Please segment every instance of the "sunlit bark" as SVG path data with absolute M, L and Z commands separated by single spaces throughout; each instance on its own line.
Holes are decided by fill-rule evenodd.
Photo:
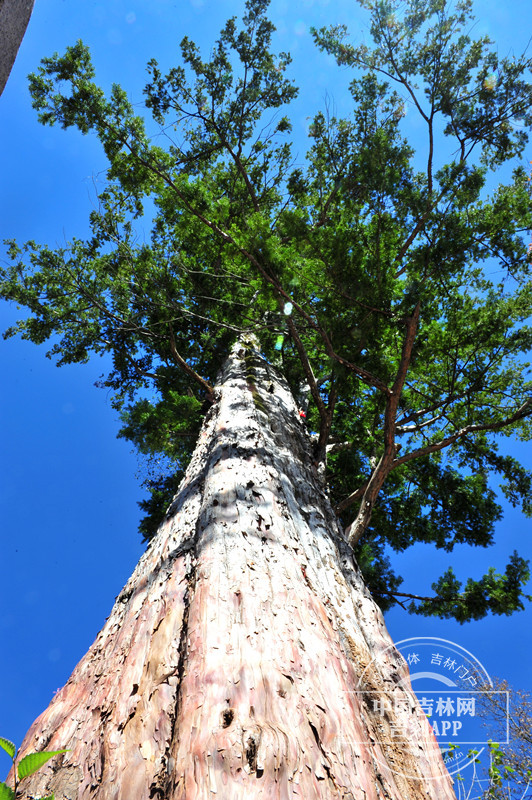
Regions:
M 52 793 L 67 800 L 173 800 L 278 798 L 376 800 L 410 800 L 425 798 L 448 800 L 455 797 L 436 742 L 411 690 L 406 663 L 392 647 L 380 612 L 365 588 L 348 546 L 341 535 L 313 459 L 312 443 L 284 380 L 257 355 L 255 342 L 237 343 L 224 369 L 186 476 L 158 533 L 119 597 L 103 630 L 66 685 L 28 732 L 24 750 L 71 748 L 26 782 L 24 798 Z M 371 701 L 376 697 L 400 700 L 382 717 Z

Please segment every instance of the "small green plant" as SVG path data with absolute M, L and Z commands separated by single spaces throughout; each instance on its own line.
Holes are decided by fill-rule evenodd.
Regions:
M 488 793 L 488 797 L 497 797 L 503 785 L 503 780 L 510 781 L 513 777 L 512 773 L 515 773 L 515 768 L 508 764 L 504 754 L 501 749 L 500 744 L 489 740 L 488 744 L 490 749 L 491 763 L 489 768 L 490 786 Z M 528 787 L 530 780 L 525 789 L 525 794 Z
M 50 759 L 56 755 L 67 752 L 67 750 L 47 751 L 29 753 L 17 762 L 17 751 L 14 743 L 7 739 L 0 737 L 0 746 L 10 757 L 13 763 L 14 771 L 14 788 L 9 787 L 6 783 L 0 781 L 0 800 L 16 800 L 18 793 L 18 786 L 20 781 L 34 773 L 46 763 Z M 54 800 L 53 794 L 39 800 Z

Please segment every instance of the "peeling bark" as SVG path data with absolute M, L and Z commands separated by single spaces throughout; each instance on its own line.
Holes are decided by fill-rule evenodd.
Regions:
M 257 355 L 253 342 L 237 344 L 224 368 L 187 473 L 159 531 L 116 602 L 107 623 L 66 684 L 28 732 L 22 750 L 71 748 L 23 783 L 23 799 L 55 792 L 56 800 L 136 800 L 271 799 L 333 800 L 452 800 L 454 794 L 435 739 L 411 689 L 406 663 L 392 645 L 380 611 L 371 598 L 340 530 L 312 458 L 312 444 L 285 381 Z M 401 702 L 385 717 L 375 712 L 368 693 L 385 693 Z

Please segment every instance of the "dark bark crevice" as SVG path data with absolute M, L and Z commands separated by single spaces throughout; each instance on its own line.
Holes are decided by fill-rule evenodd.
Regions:
M 172 744 L 179 738 L 179 732 L 177 728 L 177 723 L 181 706 L 181 689 L 186 670 L 188 629 L 190 604 L 193 596 L 196 576 L 196 559 L 192 555 L 190 568 L 186 575 L 187 587 L 184 597 L 184 608 L 178 648 L 178 662 L 176 670 L 177 682 L 175 689 L 175 701 L 173 709 L 169 712 L 170 733 L 162 762 L 161 770 L 150 787 L 150 798 L 155 796 L 158 791 L 161 798 L 169 797 L 174 778 L 173 773 L 175 766 L 171 753 Z

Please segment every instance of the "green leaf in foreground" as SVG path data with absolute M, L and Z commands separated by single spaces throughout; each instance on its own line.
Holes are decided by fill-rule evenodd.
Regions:
M 6 784 L 0 781 L 0 800 L 14 800 L 15 796 L 14 791 Z
M 31 753 L 22 758 L 18 765 L 18 776 L 20 780 L 34 773 L 50 759 L 56 755 L 67 752 L 67 750 L 63 749 L 62 750 L 45 752 Z
M 0 737 L 0 747 L 13 759 L 16 751 L 16 747 L 14 743 L 7 739 Z

